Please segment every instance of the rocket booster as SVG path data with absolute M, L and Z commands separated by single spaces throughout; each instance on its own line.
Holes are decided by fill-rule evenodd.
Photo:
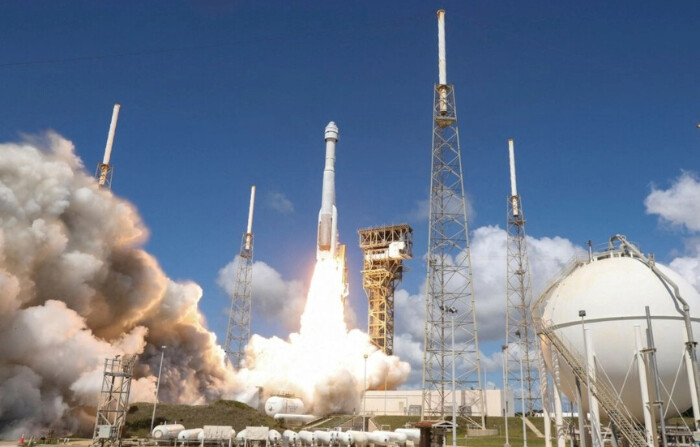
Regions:
M 338 140 L 338 126 L 332 121 L 325 127 L 325 136 L 326 146 L 325 165 L 323 177 L 322 200 L 318 223 L 317 258 L 319 260 L 329 257 L 334 258 L 338 252 L 337 219 L 337 210 L 335 204 L 335 175 L 334 171 L 335 155 L 335 147 Z

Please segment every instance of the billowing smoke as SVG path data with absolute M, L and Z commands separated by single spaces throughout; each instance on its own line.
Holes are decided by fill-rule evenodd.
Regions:
M 93 178 L 86 173 L 70 142 L 52 132 L 43 137 L 16 144 L 0 144 L 0 331 L 0 436 L 11 437 L 40 428 L 73 431 L 88 428 L 94 423 L 94 410 L 80 411 L 86 406 L 96 406 L 105 357 L 138 354 L 135 380 L 132 384 L 132 401 L 153 399 L 161 346 L 167 346 L 159 398 L 170 402 L 199 403 L 237 392 L 233 371 L 226 367 L 223 350 L 216 343 L 215 335 L 207 330 L 197 305 L 202 293 L 199 286 L 190 282 L 174 282 L 165 275 L 154 258 L 140 248 L 148 233 L 132 205 L 99 188 Z
M 344 307 L 341 297 L 343 289 L 342 268 L 333 258 L 317 262 L 300 322 L 300 331 L 289 335 L 287 341 L 276 337 L 269 338 L 253 335 L 247 347 L 243 366 L 237 373 L 241 383 L 262 387 L 265 396 L 282 393 L 295 395 L 303 400 L 307 409 L 317 415 L 339 412 L 351 413 L 359 410 L 360 400 L 365 386 L 370 389 L 395 388 L 406 380 L 410 372 L 410 366 L 395 356 L 387 356 L 371 344 L 368 335 L 356 329 L 348 331 L 344 318 Z M 234 278 L 230 265 L 221 270 L 219 281 L 227 290 L 231 291 L 230 283 Z M 274 314 L 281 318 L 288 318 L 290 314 L 284 306 L 278 306 Z M 265 302 L 266 298 L 255 296 L 255 303 Z
M 54 133 L 16 144 L 0 144 L 0 354 L 0 436 L 10 438 L 51 427 L 59 432 L 89 433 L 94 423 L 94 409 L 102 382 L 104 358 L 137 354 L 131 401 L 153 401 L 162 345 L 166 347 L 159 400 L 192 404 L 209 402 L 219 397 L 245 399 L 259 385 L 268 392 L 281 391 L 298 393 L 319 413 L 357 408 L 363 385 L 364 354 L 367 354 L 368 386 L 376 388 L 400 384 L 408 374 L 408 365 L 371 348 L 366 334 L 346 329 L 339 295 L 337 269 L 316 275 L 327 280 L 314 280 L 298 334 L 291 334 L 288 341 L 255 336 L 247 348 L 247 366 L 238 372 L 229 366 L 214 334 L 207 330 L 198 306 L 203 290 L 193 282 L 174 282 L 165 275 L 154 258 L 141 248 L 148 234 L 133 205 L 98 187 L 96 181 L 86 172 L 71 143 Z

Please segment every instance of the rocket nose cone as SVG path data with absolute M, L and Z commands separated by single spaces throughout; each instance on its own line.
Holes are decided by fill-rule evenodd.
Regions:
M 327 140 L 329 139 L 338 140 L 338 128 L 334 121 L 332 121 L 326 126 L 325 131 L 325 139 Z

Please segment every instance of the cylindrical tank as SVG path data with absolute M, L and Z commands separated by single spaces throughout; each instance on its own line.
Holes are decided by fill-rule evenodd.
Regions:
M 265 402 L 265 411 L 268 416 L 273 416 L 279 413 L 292 414 L 303 414 L 305 409 L 303 401 L 298 398 L 294 398 L 278 396 L 272 396 Z
M 316 441 L 314 433 L 310 431 L 304 430 L 302 430 L 298 432 L 299 441 L 300 440 L 304 446 L 310 446 L 315 445 Z
M 243 429 L 235 436 L 236 442 L 240 445 L 245 442 L 246 438 L 246 429 Z
M 352 436 L 354 440 L 355 446 L 359 447 L 363 447 L 367 446 L 369 442 L 368 437 L 366 432 L 360 431 L 349 430 L 347 433 L 348 433 Z
M 271 429 L 268 432 L 268 441 L 269 441 L 273 444 L 277 444 L 281 439 L 281 435 L 277 430 Z
M 404 444 L 407 440 L 407 436 L 405 433 L 395 432 L 389 432 L 389 431 L 385 433 L 387 433 L 391 442 L 397 444 Z
M 390 437 L 389 432 L 381 431 L 375 431 L 371 432 L 367 432 L 368 441 L 376 445 L 384 446 L 388 445 L 390 441 Z
M 297 433 L 291 430 L 284 430 L 283 435 L 282 433 L 283 438 L 288 445 L 293 445 L 294 447 L 297 443 L 298 436 Z
M 415 442 L 419 441 L 420 437 L 420 429 L 414 428 L 398 428 L 394 430 L 397 433 L 401 433 L 406 435 L 408 440 L 414 441 Z
M 331 431 L 332 435 L 334 439 L 336 439 L 341 446 L 350 446 L 354 444 L 354 438 L 351 433 L 347 432 L 339 431 Z
M 590 332 L 591 345 L 587 348 L 595 354 L 599 380 L 607 376 L 625 405 L 638 420 L 643 419 L 643 409 L 637 368 L 633 364 L 635 353 L 635 326 L 639 325 L 644 332 L 647 328 L 645 306 L 649 306 L 655 339 L 659 378 L 666 390 L 671 390 L 685 348 L 686 330 L 681 306 L 674 297 L 673 289 L 664 281 L 641 259 L 622 250 L 614 249 L 594 256 L 554 283 L 542 296 L 533 310 L 536 316 L 541 311 L 541 325 L 549 328 L 577 354 L 581 363 L 585 362 L 584 328 Z M 695 341 L 700 332 L 700 294 L 679 275 L 663 265 L 656 264 L 657 268 L 679 286 L 681 297 L 689 304 Z M 692 406 L 687 375 L 683 374 L 671 397 L 675 405 L 668 405 L 669 397 L 666 391 L 661 392 L 668 418 Z M 575 381 L 571 369 L 560 355 L 559 360 L 562 391 L 574 402 Z M 548 342 L 543 342 L 543 352 L 549 370 L 553 372 L 551 350 Z M 585 387 L 582 394 L 584 411 L 588 408 Z M 579 311 L 585 311 L 585 317 L 579 316 Z
M 184 430 L 186 428 L 180 424 L 165 424 L 163 425 L 158 425 L 154 427 L 151 433 L 151 437 L 155 439 L 176 439 L 180 431 Z
M 314 431 L 314 436 L 317 444 L 326 445 L 330 445 L 331 443 L 335 438 L 330 431 L 319 430 L 315 430 L 317 431 Z
M 182 430 L 178 433 L 177 438 L 180 441 L 194 441 L 198 440 L 198 436 L 203 433 L 203 429 L 199 428 L 192 429 Z

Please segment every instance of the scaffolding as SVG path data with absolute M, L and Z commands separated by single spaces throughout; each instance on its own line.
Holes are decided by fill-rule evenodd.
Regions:
M 458 130 L 454 86 L 446 82 L 444 31 L 444 10 L 438 12 L 440 82 L 434 86 L 432 157 L 430 196 L 429 242 L 428 246 L 423 375 L 423 402 L 421 419 L 437 417 L 445 418 L 456 411 L 451 402 L 456 399 L 452 390 L 469 389 L 479 390 L 477 397 L 458 410 L 460 415 L 481 414 L 481 421 L 469 421 L 481 428 L 485 427 L 485 413 L 471 264 L 467 220 L 467 208 L 465 198 Z
M 92 446 L 116 445 L 121 446 L 122 431 L 126 418 L 128 406 L 131 382 L 135 357 L 127 356 L 122 358 L 118 355 L 111 359 L 105 359 L 105 363 L 102 386 L 98 403 Z
M 396 288 L 402 279 L 403 273 L 408 270 L 403 265 L 403 260 L 412 258 L 413 232 L 412 228 L 406 224 L 400 224 L 359 230 L 359 245 L 363 252 L 363 287 L 368 297 L 368 330 L 370 341 L 387 355 L 393 355 L 394 321 L 394 295 Z

